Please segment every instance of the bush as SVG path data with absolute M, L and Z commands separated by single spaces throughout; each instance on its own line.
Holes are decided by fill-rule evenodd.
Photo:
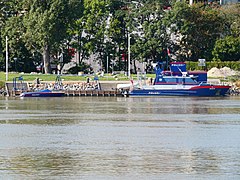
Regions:
M 208 70 L 214 67 L 221 68 L 225 67 L 225 66 L 237 71 L 240 71 L 240 61 L 222 61 L 224 62 L 216 61 L 212 61 L 210 62 L 206 62 L 206 69 Z M 187 69 L 190 70 L 202 70 L 203 68 L 204 67 L 198 66 L 198 62 L 192 62 L 188 61 L 186 62 L 187 66 Z
M 4 81 L 0 81 L 0 88 L 4 88 L 5 86 L 5 82 Z
M 68 70 L 68 74 L 78 74 L 78 72 L 84 72 L 86 75 L 90 70 L 91 72 L 91 68 L 90 65 L 87 64 L 83 62 L 82 63 L 76 66 L 71 68 Z
M 238 61 L 240 57 L 240 51 L 239 53 L 240 45 L 240 37 L 228 36 L 225 37 L 225 38 L 217 40 L 215 44 L 215 45 L 214 49 L 212 53 L 214 57 L 213 60 L 218 60 L 222 61 L 227 58 L 232 59 L 230 60 Z

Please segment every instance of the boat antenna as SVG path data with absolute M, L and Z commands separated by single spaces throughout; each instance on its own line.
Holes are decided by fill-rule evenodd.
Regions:
M 186 77 L 187 73 L 188 72 L 184 72 L 178 67 L 177 66 L 178 69 L 181 73 L 183 77 Z

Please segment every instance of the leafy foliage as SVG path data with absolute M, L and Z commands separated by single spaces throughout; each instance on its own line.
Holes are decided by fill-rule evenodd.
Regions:
M 228 35 L 230 34 L 235 37 L 239 37 L 240 35 L 240 5 L 239 3 L 237 4 L 230 4 L 222 7 L 222 15 L 224 16 L 224 20 L 225 24 L 228 28 Z
M 51 50 L 55 47 L 59 47 L 68 36 L 67 29 L 76 18 L 79 17 L 79 13 L 82 6 L 81 1 L 77 0 L 46 0 L 42 1 L 36 0 L 30 0 L 26 2 L 26 6 L 31 1 L 33 1 L 31 6 L 29 7 L 29 11 L 24 18 L 24 24 L 26 28 L 25 37 L 26 42 L 30 47 L 35 46 L 39 48 L 43 54 L 44 66 L 46 74 L 51 72 L 50 63 L 50 54 Z
M 236 37 L 230 36 L 226 36 L 225 38 L 217 40 L 213 51 L 214 60 L 223 61 L 229 59 L 236 61 L 240 60 L 240 37 L 234 38 Z
M 78 66 L 73 67 L 68 70 L 68 73 L 73 74 L 78 74 L 78 72 L 82 72 L 81 71 L 85 73 L 86 74 L 91 71 L 91 69 L 90 65 L 87 64 L 83 62 L 82 63 L 77 65 Z
M 222 12 L 225 18 L 225 22 L 226 26 L 228 26 L 227 36 L 222 37 L 218 39 L 215 43 L 215 44 L 214 48 L 212 52 L 213 56 L 213 59 L 219 61 L 229 60 L 238 61 L 240 60 L 240 13 L 239 15 L 240 9 L 240 4 L 235 4 L 237 5 L 229 5 L 225 6 L 222 8 Z
M 16 47 L 12 44 L 18 44 L 20 41 L 24 43 L 24 48 L 30 50 L 30 53 L 41 53 L 43 56 L 44 68 L 46 73 L 51 73 L 50 61 L 50 57 L 56 50 L 63 51 L 60 49 L 62 45 L 68 38 L 67 29 L 76 18 L 80 16 L 82 4 L 81 1 L 75 0 L 28 0 L 24 1 L 18 1 L 15 5 L 17 12 L 25 12 L 22 14 L 16 13 L 16 15 L 11 17 L 7 19 L 6 24 L 4 31 L 5 31 L 4 35 L 8 35 L 11 40 L 9 45 L 13 50 Z M 20 9 L 16 7 L 22 7 Z M 16 35 L 16 38 L 13 36 Z
M 4 88 L 5 86 L 5 82 L 0 80 L 0 88 Z
M 168 45 L 169 39 L 169 35 L 167 34 L 167 30 L 163 23 L 163 18 L 165 14 L 164 10 L 163 12 L 163 7 L 161 3 L 153 2 L 149 3 L 148 1 L 148 4 L 139 9 L 137 13 L 135 18 L 138 19 L 138 26 L 142 28 L 141 35 L 137 37 L 135 42 L 133 46 L 133 51 L 136 55 L 136 58 L 141 60 L 143 61 L 150 60 L 150 59 L 156 62 L 157 61 L 161 59 L 166 59 L 166 55 L 164 55 L 164 50 L 168 48 L 169 44 Z M 139 29 L 136 29 L 136 32 L 139 32 Z
M 240 14 L 239 16 L 240 4 L 229 5 L 216 8 L 200 3 L 190 6 L 184 2 L 149 0 L 133 1 L 111 0 L 3 0 L 0 3 L 0 33 L 1 37 L 0 52 L 0 69 L 4 70 L 4 56 L 5 36 L 9 36 L 9 48 L 10 70 L 24 71 L 27 72 L 34 71 L 35 66 L 44 63 L 45 73 L 51 73 L 50 61 L 54 61 L 56 64 L 60 63 L 59 55 L 63 54 L 64 59 L 61 61 L 62 65 L 70 61 L 72 57 L 68 55 L 68 49 L 73 48 L 78 52 L 78 66 L 92 58 L 99 63 L 100 68 L 111 68 L 106 65 L 110 65 L 116 70 L 127 70 L 128 50 L 130 48 L 131 54 L 130 59 L 136 71 L 135 61 L 148 62 L 169 59 L 166 49 L 170 49 L 172 60 L 191 60 L 195 61 L 200 58 L 204 58 L 208 60 L 222 60 L 226 59 L 237 61 L 239 58 Z M 130 47 L 128 45 L 128 40 L 130 36 Z M 107 63 L 107 58 L 111 63 Z M 94 54 L 94 58 L 90 55 Z
M 214 46 L 215 42 L 226 29 L 225 28 L 224 20 L 220 13 L 218 9 L 215 9 L 198 4 L 191 6 L 186 5 L 186 4 L 181 2 L 177 2 L 174 6 L 172 11 L 170 11 L 166 20 L 166 24 L 171 30 L 171 31 L 175 37 L 172 42 L 177 56 L 181 59 L 186 59 L 197 60 L 198 58 L 202 58 L 211 59 L 211 52 Z

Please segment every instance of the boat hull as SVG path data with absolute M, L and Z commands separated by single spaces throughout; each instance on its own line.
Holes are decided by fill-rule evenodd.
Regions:
M 129 96 L 206 96 L 210 97 L 219 96 L 223 96 L 227 95 L 230 88 L 230 86 L 195 86 L 188 89 L 184 88 L 186 89 L 136 89 L 129 92 Z
M 61 97 L 65 95 L 65 93 L 63 92 L 27 92 L 23 93 L 19 96 L 24 97 Z

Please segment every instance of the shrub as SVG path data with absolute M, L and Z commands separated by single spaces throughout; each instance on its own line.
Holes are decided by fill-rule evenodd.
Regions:
M 240 45 L 240 37 L 237 37 L 237 38 L 233 36 L 226 36 L 225 38 L 217 40 L 215 44 L 215 45 L 214 49 L 212 53 L 214 57 L 213 59 L 222 61 L 227 58 L 232 59 L 230 60 L 238 61 L 240 57 L 240 51 L 239 53 Z
M 208 70 L 214 67 L 221 68 L 225 67 L 225 66 L 230 68 L 234 70 L 240 71 L 240 61 L 222 61 L 224 62 L 218 61 L 212 61 L 210 62 L 206 62 L 206 69 Z M 198 62 L 188 62 L 190 61 L 186 62 L 187 64 L 187 69 L 190 70 L 199 70 L 203 69 L 202 67 L 198 66 Z
M 4 81 L 0 81 L 0 88 L 4 88 L 5 86 L 5 82 Z
M 91 72 L 91 68 L 90 65 L 87 64 L 83 62 L 82 63 L 76 66 L 71 68 L 68 70 L 68 74 L 78 74 L 78 72 L 84 72 L 86 75 L 89 71 L 90 70 Z

